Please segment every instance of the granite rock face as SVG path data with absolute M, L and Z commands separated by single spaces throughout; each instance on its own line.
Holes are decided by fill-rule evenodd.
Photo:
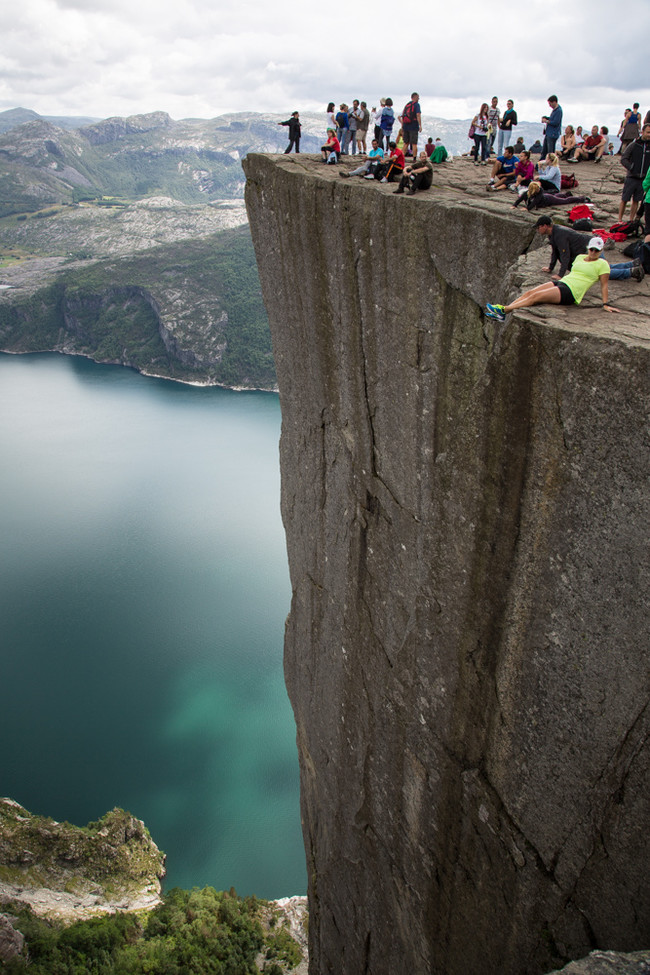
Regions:
M 286 679 L 296 718 L 309 884 L 311 973 L 345 975 L 537 975 L 600 948 L 629 951 L 650 945 L 650 792 L 648 612 L 650 301 L 637 290 L 634 309 L 608 317 L 591 298 L 578 309 L 540 308 L 496 326 L 480 312 L 485 300 L 502 300 L 528 276 L 539 282 L 542 259 L 530 217 L 443 184 L 414 198 L 393 198 L 392 187 L 345 180 L 314 159 L 250 155 L 245 161 L 248 211 L 272 333 L 282 408 L 282 500 L 293 592 L 285 646 Z M 626 308 L 626 291 L 609 290 Z

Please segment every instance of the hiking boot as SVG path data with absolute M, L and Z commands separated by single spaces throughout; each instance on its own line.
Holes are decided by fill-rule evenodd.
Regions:
M 393 190 L 394 195 L 400 195 L 404 193 L 404 190 L 402 189 L 398 189 L 394 191 Z
M 643 266 L 639 264 L 638 266 L 635 266 L 630 269 L 630 277 L 633 278 L 639 282 L 643 280 L 645 273 Z
M 485 316 L 500 322 L 505 321 L 505 310 L 503 305 L 487 303 L 486 307 Z
M 604 248 L 605 250 L 609 250 L 614 249 L 615 245 L 614 239 L 608 238 L 604 241 Z
M 632 263 L 633 267 L 637 267 L 642 265 L 642 263 L 641 258 L 637 257 L 636 259 L 635 257 Z

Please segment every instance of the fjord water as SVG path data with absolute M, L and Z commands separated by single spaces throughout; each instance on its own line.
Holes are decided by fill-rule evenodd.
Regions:
M 82 825 L 118 805 L 143 819 L 168 858 L 168 886 L 213 886 L 271 898 L 305 892 L 306 880 L 299 817 L 295 729 L 282 675 L 283 628 L 291 594 L 279 509 L 279 402 L 275 395 L 191 387 L 141 376 L 129 370 L 56 355 L 0 356 L 0 502 L 1 735 L 0 790 L 34 812 Z

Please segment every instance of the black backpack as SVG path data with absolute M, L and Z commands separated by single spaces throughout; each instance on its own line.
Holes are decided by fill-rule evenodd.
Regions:
M 626 246 L 623 251 L 624 256 L 634 259 L 639 258 L 646 274 L 650 274 L 650 244 L 643 241 L 634 241 Z

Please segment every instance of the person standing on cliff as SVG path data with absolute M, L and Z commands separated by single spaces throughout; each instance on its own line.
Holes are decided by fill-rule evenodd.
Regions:
M 421 108 L 419 102 L 419 96 L 417 92 L 413 92 L 410 100 L 405 106 L 399 120 L 401 122 L 407 156 L 417 157 L 417 149 L 419 133 L 422 129 L 421 114 Z
M 545 132 L 541 155 L 541 158 L 546 158 L 550 152 L 554 152 L 557 139 L 560 138 L 563 112 L 556 95 L 550 95 L 547 101 L 551 110 L 550 116 L 543 116 L 542 121 L 545 126 Z
M 301 126 L 299 120 L 299 115 L 298 110 L 292 113 L 291 119 L 277 123 L 282 126 L 289 126 L 289 145 L 285 150 L 285 154 L 291 153 L 291 148 L 295 146 L 295 154 L 300 152 L 299 148 L 301 133 Z
M 497 149 L 497 156 L 501 156 L 503 152 L 504 147 L 509 145 L 513 127 L 518 124 L 518 119 L 513 100 L 509 99 L 507 102 L 507 109 L 500 121 L 499 126 Z
M 501 113 L 498 107 L 498 97 L 494 96 L 491 101 L 491 105 L 488 109 L 488 119 L 489 125 L 488 129 L 487 146 L 488 156 L 493 152 L 493 148 L 500 122 Z
M 627 171 L 618 211 L 618 220 L 622 221 L 627 201 L 631 201 L 630 220 L 634 221 L 640 203 L 643 207 L 644 196 L 643 181 L 650 168 L 650 124 L 643 126 L 642 135 L 627 146 L 621 157 L 621 163 Z

